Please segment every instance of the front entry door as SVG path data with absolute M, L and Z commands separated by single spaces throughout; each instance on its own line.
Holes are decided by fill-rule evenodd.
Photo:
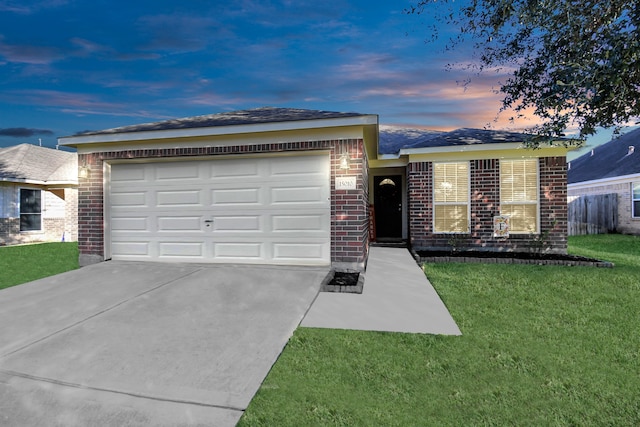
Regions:
M 376 234 L 377 238 L 398 239 L 402 239 L 402 179 L 401 175 L 393 175 L 389 176 L 374 176 L 374 201 Z

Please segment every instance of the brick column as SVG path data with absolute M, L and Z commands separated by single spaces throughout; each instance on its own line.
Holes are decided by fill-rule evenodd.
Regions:
M 331 175 L 332 213 L 332 234 L 331 238 L 332 250 L 332 263 L 337 270 L 363 270 L 368 252 L 369 238 L 368 183 L 368 170 L 366 157 L 364 152 L 363 139 L 354 140 L 336 141 L 332 148 Z M 335 178 L 340 176 L 356 176 L 356 190 L 335 190 Z M 343 149 L 347 151 L 350 159 L 350 170 L 340 170 L 340 159 Z
M 98 154 L 79 154 L 78 159 L 79 167 L 88 167 L 88 177 L 79 179 L 78 198 L 78 230 L 79 264 L 82 266 L 104 261 L 104 199 L 103 176 L 103 160 Z
M 470 207 L 471 213 L 470 233 L 471 239 L 471 245 L 477 247 L 483 247 L 488 246 L 490 241 L 493 240 L 493 217 L 499 214 L 499 160 L 495 159 L 488 159 L 486 160 L 475 160 L 470 162 L 470 181 L 471 203 Z
M 568 217 L 567 212 L 567 166 L 565 157 L 546 157 L 540 159 L 540 218 L 541 236 L 546 242 L 551 252 L 566 253 L 567 249 Z
M 432 163 L 428 162 L 415 162 L 408 164 L 407 171 L 407 179 L 409 227 L 409 238 L 411 246 L 422 247 L 428 246 L 432 235 L 433 208 L 432 203 Z

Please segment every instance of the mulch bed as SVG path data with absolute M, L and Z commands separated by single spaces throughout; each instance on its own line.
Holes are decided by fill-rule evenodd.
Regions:
M 580 266 L 613 267 L 613 263 L 595 259 L 580 256 L 563 254 L 510 252 L 468 251 L 418 251 L 413 253 L 419 263 L 456 262 L 482 263 L 515 264 L 552 265 Z

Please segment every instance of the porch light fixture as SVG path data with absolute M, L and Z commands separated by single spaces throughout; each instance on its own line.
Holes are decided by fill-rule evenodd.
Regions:
M 342 147 L 342 153 L 339 160 L 339 169 L 344 170 L 349 170 L 350 168 L 350 162 L 351 160 L 348 151 L 344 145 Z
M 78 173 L 78 177 L 82 179 L 85 179 L 89 177 L 90 171 L 89 167 L 88 167 L 85 162 L 79 169 Z

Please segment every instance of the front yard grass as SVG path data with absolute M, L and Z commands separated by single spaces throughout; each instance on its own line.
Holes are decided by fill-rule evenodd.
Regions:
M 427 264 L 424 270 L 464 334 L 459 337 L 299 328 L 295 333 L 240 421 L 240 426 L 270 426 L 329 425 L 360 426 L 589 425 L 640 425 L 640 237 L 614 235 L 570 237 L 570 253 L 614 261 L 615 268 L 480 264 Z
M 63 243 L 48 243 L 14 246 L 0 247 L 0 289 L 24 283 L 64 272 L 78 268 L 78 248 L 77 243 L 71 242 Z

